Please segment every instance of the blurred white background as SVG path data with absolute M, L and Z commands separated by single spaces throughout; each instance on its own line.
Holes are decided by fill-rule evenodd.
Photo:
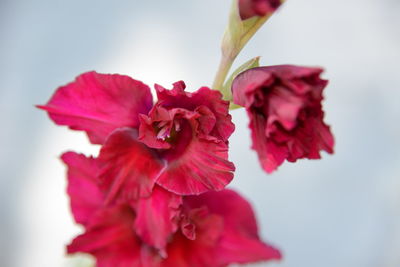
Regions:
M 324 154 L 322 161 L 301 161 L 295 164 L 286 163 L 274 175 L 265 175 L 259 166 L 255 153 L 251 151 L 247 117 L 242 109 L 232 112 L 237 129 L 231 140 L 231 158 L 237 166 L 236 177 L 232 185 L 250 200 L 255 208 L 263 238 L 282 249 L 285 258 L 282 262 L 257 265 L 275 267 L 400 267 L 400 67 L 400 0 L 288 0 L 249 44 L 238 59 L 237 65 L 252 57 L 261 55 L 263 64 L 284 64 L 319 65 L 326 68 L 325 78 L 331 80 L 325 94 L 326 122 L 332 126 L 336 139 L 336 153 L 332 156 Z M 57 87 L 71 81 L 80 73 L 91 70 L 107 73 L 127 74 L 150 85 L 158 83 L 169 88 L 172 82 L 185 79 L 190 91 L 211 83 L 219 60 L 219 44 L 227 18 L 229 1 L 203 0 L 149 1 L 127 0 L 114 1 L 96 0 L 0 0 L 0 148 L 0 267 L 44 267 L 67 266 L 72 261 L 64 256 L 64 245 L 81 230 L 72 222 L 65 193 L 65 168 L 57 158 L 65 149 L 95 154 L 98 148 L 89 146 L 85 135 L 54 125 L 43 112 L 34 108 L 33 104 L 45 104 Z

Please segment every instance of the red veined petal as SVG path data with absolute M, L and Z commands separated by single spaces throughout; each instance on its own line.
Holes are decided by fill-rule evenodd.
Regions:
M 74 130 L 82 130 L 86 132 L 91 142 L 95 144 L 102 144 L 111 132 L 120 127 L 131 127 L 135 128 L 139 126 L 139 114 L 146 114 L 152 108 L 152 96 L 149 87 L 141 82 L 124 75 L 112 74 L 101 74 L 94 72 L 87 72 L 77 77 L 75 81 L 59 88 L 57 90 L 47 104 L 38 107 L 47 111 L 50 117 L 56 124 L 65 125 Z

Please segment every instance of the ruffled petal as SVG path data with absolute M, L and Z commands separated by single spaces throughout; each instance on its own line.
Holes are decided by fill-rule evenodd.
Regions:
M 277 66 L 261 67 L 248 70 L 240 74 L 234 81 L 232 87 L 234 103 L 245 106 L 250 119 L 249 126 L 252 132 L 253 149 L 257 152 L 260 162 L 266 172 L 271 173 L 285 160 L 292 162 L 302 158 L 319 159 L 321 149 L 333 154 L 334 139 L 329 127 L 323 121 L 324 114 L 321 103 L 323 99 L 322 92 L 328 82 L 320 78 L 322 68 L 315 68 L 286 65 Z
M 320 151 L 323 150 L 331 154 L 333 154 L 334 138 L 330 130 L 330 127 L 323 123 L 321 118 L 318 117 L 314 118 L 308 118 L 307 122 L 303 123 L 295 129 L 294 134 L 296 138 L 287 135 L 284 137 L 290 141 L 287 141 L 289 152 L 287 160 L 294 163 L 297 159 L 306 157 L 310 159 L 321 159 Z M 286 135 L 283 132 L 282 135 Z
M 223 189 L 233 178 L 234 165 L 228 161 L 228 139 L 235 128 L 228 113 L 228 102 L 223 100 L 219 92 L 204 87 L 193 93 L 184 92 L 185 85 L 182 81 L 174 84 L 173 90 L 168 90 L 158 85 L 155 86 L 158 97 L 158 101 L 148 115 L 142 115 L 139 133 L 139 140 L 148 146 L 157 149 L 157 153 L 168 163 L 157 181 L 159 185 L 172 192 L 182 195 L 196 195 L 207 191 Z
M 133 79 L 127 76 L 114 74 L 99 74 L 95 72 L 87 72 L 77 77 L 75 81 L 57 89 L 55 93 L 46 105 L 38 107 L 47 111 L 50 117 L 56 124 L 69 126 L 70 129 L 77 130 L 82 130 L 86 132 L 91 142 L 95 144 L 102 144 L 111 132 L 120 127 L 131 127 L 135 128 L 139 126 L 138 114 L 146 114 L 152 108 L 152 96 L 149 87 L 141 82 Z
M 149 116 L 143 115 L 140 116 L 141 124 L 139 130 L 139 135 L 138 140 L 145 144 L 149 147 L 159 149 L 164 149 L 166 150 L 176 146 L 182 146 L 182 144 L 189 142 L 190 137 L 183 134 L 186 120 L 191 121 L 193 120 L 197 127 L 198 123 L 196 121 L 200 116 L 200 114 L 196 112 L 187 110 L 180 108 L 175 108 L 168 110 L 161 106 L 157 103 L 151 111 L 150 110 Z M 188 135 L 192 136 L 193 132 Z
M 182 81 L 173 84 L 173 89 L 168 90 L 157 84 L 155 87 L 160 105 L 166 108 L 174 107 L 175 108 L 181 108 L 193 111 L 200 106 L 204 106 L 214 113 L 216 120 L 214 129 L 210 134 L 226 142 L 230 136 L 234 132 L 235 127 L 231 120 L 232 119 L 229 113 L 229 102 L 222 99 L 222 94 L 218 91 L 205 87 L 203 87 L 193 93 L 185 92 L 185 83 Z
M 107 194 L 106 202 L 110 203 L 116 200 L 121 200 L 126 201 L 135 200 L 141 197 L 148 197 L 151 193 L 155 182 L 160 172 L 164 167 L 163 163 L 152 150 L 136 140 L 137 136 L 137 131 L 129 128 L 120 128 L 111 134 L 100 151 L 99 159 L 102 164 L 102 169 L 100 175 L 101 185 Z
M 165 248 L 172 235 L 178 229 L 178 219 L 180 212 L 179 208 L 182 203 L 182 197 L 169 192 L 157 186 L 155 186 L 150 197 L 140 199 L 135 206 L 136 213 L 136 217 L 134 225 L 135 231 L 140 238 L 146 243 L 151 246 L 157 248 L 162 256 L 167 256 Z
M 157 180 L 157 184 L 172 192 L 182 195 L 197 195 L 209 191 L 218 191 L 223 189 L 233 178 L 233 172 L 235 169 L 234 164 L 227 160 L 228 156 L 228 146 L 223 142 L 216 142 L 207 140 L 203 140 L 199 138 L 193 138 L 186 148 L 184 152 L 177 157 L 170 161 L 162 172 Z
M 91 217 L 102 205 L 105 197 L 98 187 L 98 181 L 96 176 L 99 170 L 99 165 L 97 160 L 91 157 L 85 157 L 84 155 L 71 152 L 67 152 L 62 155 L 61 158 L 68 168 L 67 176 L 68 180 L 67 192 L 70 198 L 70 202 L 72 213 L 76 222 L 85 225 Z

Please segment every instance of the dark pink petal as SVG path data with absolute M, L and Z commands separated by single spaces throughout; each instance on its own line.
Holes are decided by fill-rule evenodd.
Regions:
M 214 136 L 212 132 L 215 127 L 217 123 L 217 119 L 213 112 L 207 107 L 205 106 L 200 106 L 194 110 L 199 116 L 197 119 L 198 123 L 197 134 L 199 138 L 203 138 L 217 141 L 222 139 L 218 137 Z
M 260 114 L 254 113 L 249 113 L 250 121 L 249 126 L 251 130 L 252 144 L 252 148 L 257 152 L 260 163 L 264 170 L 268 173 L 270 173 L 277 169 L 278 165 L 279 167 L 289 155 L 288 148 L 284 145 L 279 144 L 281 143 L 274 142 L 266 138 L 266 126 L 265 117 Z
M 240 15 L 243 20 L 256 16 L 264 16 L 272 14 L 281 4 L 281 0 L 239 0 L 239 11 Z
M 228 228 L 242 232 L 251 237 L 258 237 L 258 230 L 256 220 L 250 203 L 233 190 L 224 189 L 224 190 L 217 192 L 209 192 L 196 196 L 187 196 L 184 200 L 186 205 L 193 209 L 196 209 L 202 207 L 206 207 L 209 213 L 222 216 L 224 220 L 225 228 Z
M 296 138 L 288 141 L 289 155 L 287 160 L 291 162 L 295 162 L 298 158 L 302 158 L 306 157 L 310 159 L 321 159 L 320 151 L 323 150 L 331 154 L 333 153 L 334 139 L 333 135 L 330 131 L 330 127 L 323 123 L 321 117 L 316 117 L 314 118 L 309 118 L 307 122 L 298 126 L 295 130 L 295 134 Z
M 179 209 L 182 202 L 182 197 L 169 192 L 157 186 L 155 186 L 150 197 L 139 199 L 135 207 L 137 217 L 136 217 L 134 225 L 135 231 L 142 240 L 149 245 L 158 249 L 162 255 L 166 256 L 166 251 L 165 251 L 167 243 L 171 238 L 173 233 L 177 230 L 178 217 L 180 213 Z
M 174 193 L 184 195 L 195 195 L 212 190 L 217 191 L 222 190 L 233 178 L 233 172 L 235 168 L 233 164 L 227 160 L 228 156 L 228 146 L 222 142 L 216 143 L 212 141 L 193 138 L 184 151 L 179 153 L 180 156 L 172 159 L 161 173 L 157 180 L 157 184 Z
M 265 99 L 265 94 L 263 90 L 260 90 L 260 88 L 271 86 L 274 82 L 274 78 L 271 72 L 265 71 L 261 68 L 253 68 L 252 71 L 247 71 L 243 72 L 237 76 L 232 84 L 232 90 L 234 103 L 238 105 L 242 106 L 246 108 L 251 108 L 252 106 L 263 107 Z
M 120 127 L 131 127 L 135 128 L 139 126 L 139 114 L 146 114 L 152 108 L 152 98 L 149 87 L 141 82 L 133 79 L 127 76 L 114 74 L 99 74 L 95 72 L 87 72 L 77 77 L 75 81 L 57 89 L 55 93 L 47 104 L 38 107 L 47 111 L 50 117 L 56 124 L 65 125 L 74 130 L 82 130 L 86 132 L 91 142 L 97 144 L 102 144 L 111 132 Z
M 102 182 L 102 187 L 107 193 L 107 197 L 106 202 L 109 203 L 119 199 L 125 201 L 134 200 L 140 197 L 148 197 L 151 193 L 155 182 L 160 172 L 164 167 L 163 163 L 152 150 L 136 140 L 137 134 L 136 130 L 128 128 L 120 128 L 112 133 L 106 141 L 100 152 L 99 159 L 102 164 L 102 169 L 100 174 L 100 178 Z
M 168 111 L 164 109 L 157 109 L 157 112 L 164 113 L 165 110 L 166 114 L 161 114 L 162 118 L 168 120 L 162 126 L 163 131 L 157 131 L 154 126 L 152 118 L 145 115 L 142 115 L 139 117 L 141 122 L 139 130 L 139 135 L 138 140 L 147 145 L 148 147 L 158 149 L 171 149 L 171 144 L 166 141 L 166 139 L 172 130 L 173 124 L 172 120 Z
M 268 111 L 265 111 L 269 113 L 267 124 L 271 125 L 275 122 L 279 122 L 285 129 L 289 131 L 293 129 L 297 125 L 297 121 L 300 110 L 308 104 L 306 99 L 302 96 L 296 95 L 289 91 L 284 88 L 276 87 L 276 89 L 271 92 L 269 96 L 269 100 Z M 274 129 L 274 127 L 269 127 L 265 133 L 268 136 Z
M 198 196 L 185 197 L 185 203 L 193 208 L 205 206 L 211 214 L 220 215 L 224 222 L 224 230 L 215 249 L 218 256 L 217 261 L 223 266 L 232 263 L 250 263 L 264 260 L 279 259 L 281 258 L 280 252 L 276 249 L 260 241 L 258 234 L 257 223 L 251 205 L 237 193 L 231 190 L 223 190 L 219 192 L 208 192 Z
M 179 82 L 175 83 L 173 89 L 168 90 L 159 85 L 155 85 L 155 87 L 160 105 L 166 108 L 181 108 L 193 111 L 197 109 L 198 107 L 203 106 L 207 107 L 215 116 L 216 120 L 214 129 L 210 134 L 226 142 L 230 136 L 234 132 L 235 127 L 231 120 L 231 116 L 229 113 L 229 102 L 223 100 L 220 92 L 206 87 L 203 87 L 193 93 L 185 92 L 184 90 L 186 86 L 183 81 Z
M 98 180 L 95 178 L 99 170 L 99 165 L 97 160 L 92 157 L 88 158 L 83 155 L 72 152 L 67 152 L 62 155 L 61 158 L 68 167 L 67 178 L 68 176 L 68 183 L 67 190 L 70 200 L 71 209 L 76 222 L 85 225 L 91 217 L 103 204 L 104 197 L 98 186 Z
M 224 229 L 224 222 L 222 217 L 218 215 L 211 213 L 208 207 L 203 206 L 199 208 L 194 208 L 189 211 L 187 215 L 190 221 L 195 225 L 196 233 L 195 240 L 196 246 L 205 247 L 212 247 L 217 246 L 220 238 L 223 233 Z
M 228 113 L 229 109 L 229 102 L 222 100 L 222 96 L 220 92 L 215 90 L 212 90 L 206 87 L 202 87 L 197 91 L 195 96 L 196 100 L 199 99 L 203 100 L 202 105 L 206 106 L 215 114 L 216 120 L 214 131 L 209 134 L 215 136 L 223 141 L 227 141 L 228 139 L 234 131 L 235 127 L 231 120 L 232 120 L 232 116 Z
M 252 132 L 253 149 L 257 151 L 262 167 L 269 173 L 275 170 L 286 159 L 292 163 L 301 158 L 319 159 L 321 149 L 333 154 L 334 139 L 329 128 L 323 121 L 324 114 L 321 103 L 323 99 L 322 92 L 328 82 L 320 78 L 323 69 L 285 65 L 281 66 L 259 67 L 244 72 L 235 79 L 232 87 L 234 102 L 245 107 L 250 118 L 250 128 Z
M 129 206 L 118 205 L 100 210 L 90 221 L 85 233 L 75 238 L 70 245 L 67 246 L 67 251 L 70 255 L 71 253 L 84 252 L 89 253 L 96 257 L 97 262 L 97 266 L 108 267 L 119 266 L 117 267 L 141 266 L 141 244 L 135 235 L 132 228 L 134 216 Z
M 209 213 L 206 209 L 201 208 L 191 210 L 188 214 L 188 221 L 191 221 L 195 225 L 196 233 L 196 237 L 192 240 L 179 233 L 175 235 L 172 243 L 168 247 L 168 257 L 162 262 L 161 267 L 173 267 L 177 266 L 182 267 L 220 267 L 225 266 L 218 263 L 218 259 L 219 255 L 215 253 L 215 249 L 218 245 L 219 240 L 223 230 L 223 221 L 221 217 Z
M 282 256 L 279 250 L 263 242 L 258 239 L 248 237 L 244 235 L 234 231 L 230 231 L 226 230 L 220 240 L 219 245 L 216 249 L 216 252 L 219 256 L 218 260 L 221 266 L 232 263 L 238 263 L 242 264 L 259 262 L 261 261 L 280 260 Z
M 228 113 L 228 102 L 223 101 L 219 92 L 204 87 L 193 93 L 184 92 L 185 86 L 184 82 L 177 82 L 172 90 L 168 90 L 160 86 L 156 85 L 158 101 L 148 115 L 140 115 L 141 124 L 139 130 L 139 140 L 148 146 L 157 149 L 159 156 L 165 160 L 167 164 L 157 181 L 159 185 L 170 191 L 180 195 L 197 194 L 212 190 L 221 190 L 233 179 L 234 165 L 228 161 L 228 138 L 234 130 L 234 126 L 231 121 L 231 117 Z
M 195 121 L 200 117 L 199 113 L 179 108 L 175 108 L 168 110 L 158 105 L 158 102 L 150 112 L 149 116 L 143 115 L 140 116 L 141 124 L 139 130 L 139 135 L 138 139 L 149 147 L 159 149 L 170 149 L 177 145 L 180 146 L 185 146 L 190 140 L 182 132 L 187 129 L 183 129 L 187 124 L 186 120 L 193 121 L 197 127 L 198 123 Z M 190 137 L 193 133 L 189 133 Z M 192 131 L 190 128 L 188 131 Z

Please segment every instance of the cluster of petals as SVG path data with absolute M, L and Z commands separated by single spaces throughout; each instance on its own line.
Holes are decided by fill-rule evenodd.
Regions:
M 73 82 L 58 89 L 47 104 L 38 107 L 47 111 L 50 117 L 56 124 L 65 125 L 74 130 L 85 131 L 92 143 L 102 145 L 98 157 L 89 157 L 73 152 L 63 153 L 62 159 L 68 168 L 68 191 L 72 212 L 76 222 L 84 226 L 84 233 L 75 238 L 67 248 L 68 253 L 84 252 L 94 255 L 98 267 L 220 267 L 235 263 L 245 263 L 281 258 L 278 250 L 260 241 L 256 222 L 250 204 L 235 192 L 223 188 L 233 179 L 234 165 L 228 161 L 228 139 L 234 129 L 228 110 L 229 102 L 223 101 L 220 92 L 204 87 L 193 93 L 185 92 L 185 84 L 178 81 L 170 91 L 156 84 L 157 101 L 154 105 L 149 87 L 141 82 L 124 75 L 109 75 L 89 72 L 81 75 Z
M 228 159 L 228 139 L 234 130 L 234 125 L 228 112 L 228 102 L 223 101 L 220 92 L 204 87 L 193 93 L 184 92 L 185 85 L 182 81 L 175 83 L 172 91 L 155 85 L 158 100 L 154 105 L 149 87 L 141 82 L 124 75 L 111 75 L 89 72 L 81 75 L 73 82 L 58 89 L 47 104 L 39 107 L 47 111 L 50 117 L 56 124 L 69 126 L 72 130 L 84 130 L 92 143 L 102 145 L 99 158 L 104 164 L 101 175 L 104 185 L 109 191 L 108 202 L 120 198 L 132 198 L 149 196 L 155 184 L 175 193 L 188 195 L 223 189 L 233 178 L 234 165 Z
M 288 65 L 280 65 L 278 66 L 258 67 L 246 71 L 237 76 L 232 85 L 233 99 L 234 103 L 245 107 L 249 116 L 253 148 L 257 153 L 261 164 L 264 170 L 269 173 L 273 171 L 286 160 L 292 162 L 302 158 L 319 159 L 321 149 L 333 154 L 334 139 L 329 127 L 323 121 L 324 114 L 321 103 L 323 99 L 322 93 L 328 82 L 320 78 L 323 69 Z
M 242 20 L 248 19 L 253 17 L 256 16 L 264 16 L 272 14 L 276 9 L 278 9 L 282 2 L 281 0 L 239 0 L 239 13 Z
M 196 196 L 180 196 L 168 191 L 157 185 L 150 196 L 127 202 L 120 202 L 110 205 L 104 205 L 107 195 L 99 186 L 100 181 L 93 173 L 98 172 L 101 167 L 101 162 L 95 158 L 89 158 L 73 152 L 67 152 L 61 157 L 68 167 L 68 191 L 75 220 L 84 226 L 85 232 L 75 238 L 67 248 L 68 253 L 82 252 L 92 254 L 96 259 L 99 267 L 202 267 L 218 267 L 227 266 L 232 263 L 247 263 L 281 258 L 280 252 L 274 248 L 260 241 L 255 218 L 249 203 L 236 193 L 227 189 L 217 192 L 209 192 Z

